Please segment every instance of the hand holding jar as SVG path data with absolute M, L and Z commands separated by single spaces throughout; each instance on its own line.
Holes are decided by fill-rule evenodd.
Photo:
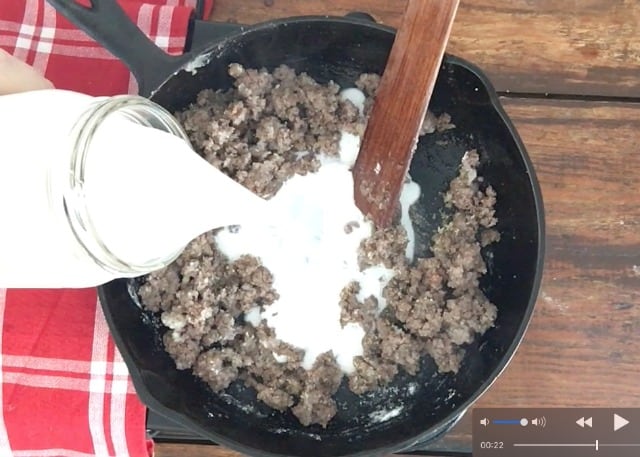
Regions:
M 0 48 L 0 95 L 23 92 L 28 90 L 47 89 L 53 88 L 53 84 L 28 65 L 12 56 Z

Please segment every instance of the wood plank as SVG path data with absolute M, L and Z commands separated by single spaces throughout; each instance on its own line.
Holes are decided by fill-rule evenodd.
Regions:
M 640 105 L 510 100 L 505 105 L 531 152 L 542 185 L 547 215 L 547 258 L 542 290 L 535 315 L 520 351 L 505 374 L 482 401 L 482 405 L 523 406 L 606 406 L 640 404 L 640 208 L 637 191 L 640 186 L 640 134 Z
M 451 53 L 470 60 L 485 70 L 499 91 L 640 97 L 640 3 L 635 0 L 515 0 L 508 2 L 497 0 L 462 0 L 448 49 Z M 314 14 L 342 15 L 352 11 L 366 11 L 372 14 L 382 23 L 397 27 L 407 0 L 243 0 L 217 0 L 212 20 L 237 22 L 250 24 L 283 17 Z
M 238 453 L 219 446 L 198 445 L 188 444 L 157 443 L 154 457 L 228 457 L 241 457 L 243 454 Z
M 245 455 L 219 446 L 181 444 L 176 444 L 162 443 L 156 445 L 155 457 L 229 457 L 241 457 Z M 404 457 L 401 455 L 397 455 L 397 457 Z
M 506 371 L 480 400 L 476 406 L 577 406 L 602 407 L 640 405 L 640 235 L 640 208 L 637 191 L 640 187 L 640 104 L 595 103 L 522 99 L 503 99 L 504 105 L 517 126 L 533 160 L 543 189 L 547 218 L 547 255 L 542 289 L 533 319 L 522 345 Z M 184 456 L 237 457 L 221 448 L 159 445 L 157 457 Z M 469 450 L 471 426 L 469 417 L 465 417 L 457 427 L 436 445 L 439 449 Z

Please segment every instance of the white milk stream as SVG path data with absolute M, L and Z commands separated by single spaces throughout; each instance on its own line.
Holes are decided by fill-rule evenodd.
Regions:
M 214 228 L 245 223 L 260 224 L 267 210 L 268 203 L 212 166 L 192 150 L 182 139 L 158 130 L 137 125 L 117 117 L 107 119 L 94 138 L 95 149 L 87 160 L 86 171 L 85 197 L 95 226 L 103 241 L 113 253 L 136 263 L 144 262 L 159 255 L 179 250 L 195 237 Z M 132 152 L 131 143 L 135 143 L 136 149 Z
M 341 159 L 324 157 L 319 171 L 303 176 L 297 175 L 289 179 L 269 202 L 269 210 L 279 223 L 273 226 L 249 225 L 232 230 L 225 229 L 216 234 L 216 242 L 221 251 L 233 261 L 244 254 L 255 255 L 271 271 L 279 298 L 261 313 L 256 308 L 247 314 L 247 320 L 256 325 L 263 319 L 274 329 L 278 338 L 305 351 L 304 367 L 310 369 L 318 355 L 332 350 L 342 370 L 348 373 L 353 370 L 353 357 L 363 354 L 362 341 L 365 332 L 359 324 L 349 323 L 343 328 L 340 323 L 340 291 L 352 281 L 359 282 L 361 289 L 358 297 L 361 301 L 372 295 L 378 299 L 380 310 L 386 306 L 382 291 L 395 272 L 379 264 L 361 271 L 358 265 L 358 249 L 361 241 L 371 235 L 373 227 L 356 206 L 353 197 L 352 163 Z M 407 210 L 419 196 L 419 186 L 411 182 L 404 185 L 401 201 L 403 221 L 408 221 L 406 228 L 412 241 L 413 232 Z M 356 157 L 359 143 L 350 139 L 342 142 L 341 157 Z M 344 226 L 354 222 L 353 228 L 348 234 Z M 413 255 L 413 247 L 406 250 L 409 258 Z M 343 145 L 348 145 L 356 151 L 345 150 Z

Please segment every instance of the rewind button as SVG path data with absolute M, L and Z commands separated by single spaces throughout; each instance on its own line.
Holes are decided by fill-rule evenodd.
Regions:
M 586 426 L 590 428 L 592 428 L 593 424 L 592 421 L 593 421 L 592 417 L 585 419 L 585 417 L 582 417 L 576 421 L 576 424 L 582 428 L 583 428 Z

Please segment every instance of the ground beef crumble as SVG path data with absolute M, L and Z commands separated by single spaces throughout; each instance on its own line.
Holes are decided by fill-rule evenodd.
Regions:
M 490 241 L 497 241 L 500 235 L 492 228 L 497 222 L 494 215 L 495 193 L 491 187 L 480 189 L 476 171 L 479 163 L 477 151 L 469 151 L 464 156 L 458 177 L 453 180 L 444 198 L 446 207 L 452 211 L 432 240 L 432 257 L 419 259 L 411 266 L 402 257 L 400 266 L 390 261 L 390 243 L 362 243 L 362 258 L 371 259 L 373 264 L 382 261 L 398 270 L 383 292 L 388 305 L 380 315 L 373 319 L 361 311 L 368 308 L 356 300 L 357 289 L 352 285 L 344 289 L 341 303 L 343 311 L 342 322 L 360 322 L 364 328 L 374 328 L 373 334 L 364 340 L 364 353 L 349 380 L 351 388 L 358 394 L 378 387 L 378 367 L 385 367 L 390 363 L 399 365 L 412 375 L 418 370 L 421 355 L 427 354 L 432 357 L 441 372 L 457 372 L 463 355 L 461 346 L 472 341 L 475 335 L 484 333 L 495 321 L 497 311 L 479 288 L 479 279 L 487 270 L 481 254 L 481 234 Z M 402 233 L 395 236 L 396 241 L 404 238 Z
M 355 370 L 348 378 L 349 389 L 359 395 L 390 383 L 401 368 L 411 375 L 418 373 L 422 356 L 432 356 L 440 372 L 457 372 L 464 354 L 461 346 L 494 325 L 496 310 L 479 288 L 479 279 L 486 271 L 480 248 L 499 240 L 494 212 L 496 194 L 490 186 L 482 186 L 477 174 L 479 154 L 470 150 L 464 157 L 458 174 L 443 197 L 449 214 L 431 241 L 432 256 L 409 263 L 405 256 L 407 235 L 400 225 L 376 232 L 359 247 L 360 268 L 381 264 L 398 272 L 383 291 L 387 306 L 382 310 L 374 296 L 358 301 L 359 284 L 347 284 L 341 293 L 341 324 L 358 323 L 364 328 L 363 355 L 354 359 Z M 270 273 L 255 257 L 245 256 L 231 262 L 217 248 L 213 231 L 196 238 L 173 264 L 148 276 L 138 292 L 144 307 L 158 314 L 167 330 L 162 342 L 179 369 L 190 369 L 217 393 L 239 379 L 257 391 L 257 398 L 278 411 L 290 409 L 303 425 L 326 425 L 336 413 L 335 394 L 344 376 L 331 352 L 320 355 L 310 371 L 302 368 L 303 352 L 277 339 L 264 320 L 257 327 L 245 321 L 245 314 L 256 308 L 262 310 L 278 298 Z M 341 131 L 362 135 L 380 77 L 364 73 L 355 84 L 367 95 L 363 114 L 350 102 L 340 98 L 337 84 L 321 85 L 304 73 L 298 74 L 284 65 L 272 71 L 248 69 L 233 63 L 228 72 L 235 80 L 233 89 L 226 91 L 203 90 L 193 105 L 177 115 L 197 151 L 209 162 L 257 194 L 269 198 L 277 192 L 284 181 L 295 174 L 305 174 L 319 169 L 318 153 L 337 155 Z M 450 116 L 428 113 L 421 134 L 454 128 Z M 347 233 L 355 227 L 350 223 L 345 226 Z

